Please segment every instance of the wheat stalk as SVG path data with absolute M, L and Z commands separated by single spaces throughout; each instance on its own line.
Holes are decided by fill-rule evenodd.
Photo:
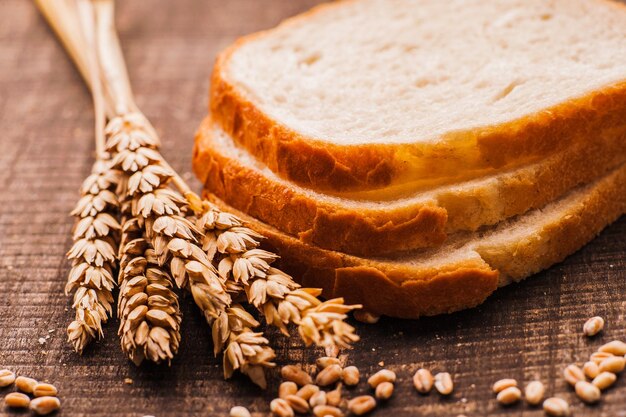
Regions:
M 93 26 L 93 14 L 89 2 L 80 0 L 73 9 L 67 2 L 58 3 L 63 7 L 51 8 L 61 22 L 69 22 L 73 19 L 79 19 L 82 31 L 73 33 L 86 35 L 72 38 L 73 42 L 66 43 L 69 49 L 81 48 L 90 50 L 76 63 L 84 69 L 84 78 L 92 88 L 95 117 L 96 160 L 93 166 L 91 175 L 86 178 L 80 189 L 81 197 L 71 214 L 77 218 L 73 231 L 73 245 L 66 256 L 73 262 L 65 290 L 66 295 L 73 293 L 73 301 L 72 306 L 76 311 L 74 319 L 67 328 L 68 339 L 78 353 L 82 353 L 87 344 L 94 339 L 103 336 L 102 326 L 112 313 L 112 291 L 115 285 L 113 276 L 116 265 L 117 233 L 121 228 L 116 218 L 119 205 L 118 197 L 114 192 L 119 183 L 121 173 L 111 167 L 110 155 L 104 151 L 103 127 L 105 119 L 105 105 L 101 90 L 99 68 L 96 55 L 94 51 L 95 40 L 89 28 Z M 57 31 L 69 30 L 70 24 L 56 26 Z M 45 8 L 50 4 L 41 4 Z
M 360 306 L 346 306 L 341 298 L 324 302 L 317 299 L 321 290 L 301 288 L 286 274 L 270 265 L 278 256 L 258 248 L 262 236 L 248 228 L 235 216 L 221 211 L 207 201 L 202 201 L 167 163 L 159 152 L 158 136 L 148 121 L 135 105 L 114 25 L 112 0 L 92 1 L 93 9 L 78 13 L 83 32 L 90 32 L 80 40 L 80 31 L 66 29 L 68 25 L 78 25 L 69 12 L 55 16 L 55 6 L 69 5 L 68 0 L 38 1 L 39 6 L 57 32 L 91 88 L 96 108 L 105 109 L 109 119 L 102 140 L 102 129 L 97 135 L 97 148 L 111 158 L 108 168 L 119 175 L 116 192 L 122 214 L 119 254 L 120 261 L 118 310 L 122 348 L 136 364 L 146 358 L 155 362 L 170 361 L 177 351 L 180 341 L 179 327 L 181 319 L 175 287 L 187 289 L 211 326 L 215 355 L 224 351 L 224 374 L 227 379 L 236 369 L 247 375 L 258 385 L 266 386 L 264 369 L 273 366 L 274 352 L 262 334 L 253 330 L 260 325 L 240 304 L 233 304 L 231 299 L 242 295 L 265 316 L 267 322 L 278 327 L 287 335 L 287 324 L 294 323 L 305 345 L 317 344 L 332 351 L 358 340 L 353 328 L 345 322 L 347 312 Z M 96 43 L 98 70 L 85 74 L 88 69 L 93 71 L 86 56 L 90 39 Z M 114 250 L 108 259 L 115 263 Z M 105 106 L 96 103 L 106 97 Z

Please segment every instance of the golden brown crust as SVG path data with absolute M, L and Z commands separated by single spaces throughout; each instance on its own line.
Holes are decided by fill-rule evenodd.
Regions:
M 212 139 L 215 131 L 208 117 L 198 130 L 193 162 L 194 170 L 207 189 L 232 206 L 308 243 L 312 243 L 323 248 L 365 256 L 378 255 L 409 249 L 434 246 L 444 242 L 447 233 L 462 230 L 475 230 L 481 226 L 493 224 L 533 208 L 541 207 L 580 184 L 592 181 L 626 160 L 626 131 L 612 131 L 587 144 L 569 149 L 534 165 L 535 168 L 518 168 L 514 174 L 498 174 L 499 181 L 485 180 L 473 186 L 451 188 L 437 192 L 433 203 L 408 200 L 404 203 L 373 208 L 362 206 L 336 203 L 326 200 L 319 200 L 285 182 L 274 180 L 222 153 L 219 146 Z
M 579 98 L 570 100 L 511 122 L 465 131 L 453 132 L 431 144 L 421 142 L 398 144 L 367 144 L 344 146 L 334 144 L 331 137 L 327 140 L 303 136 L 261 111 L 227 76 L 227 66 L 230 55 L 241 45 L 271 31 L 245 36 L 221 54 L 215 62 L 210 95 L 210 109 L 214 119 L 239 143 L 281 177 L 317 190 L 329 192 L 353 192 L 377 190 L 388 194 L 390 198 L 397 198 L 403 193 L 440 185 L 454 183 L 534 161 L 595 137 L 596 133 L 626 124 L 626 81 L 610 85 Z M 329 5 L 290 19 L 285 24 L 290 24 L 334 5 Z
M 221 207 L 243 218 L 249 226 L 266 236 L 268 245 L 282 257 L 281 266 L 304 285 L 322 288 L 326 297 L 343 296 L 351 303 L 362 303 L 365 309 L 373 313 L 406 318 L 446 313 L 478 305 L 500 285 L 524 278 L 559 261 L 589 241 L 607 225 L 626 211 L 626 166 L 613 172 L 585 191 L 584 195 L 555 218 L 537 219 L 543 223 L 537 231 L 533 226 L 529 232 L 518 235 L 511 229 L 511 236 L 504 240 L 481 238 L 461 258 L 446 254 L 451 257 L 435 263 L 416 255 L 414 260 L 381 260 L 362 258 L 322 249 L 313 245 L 306 244 L 230 207 L 214 196 L 205 191 L 205 195 Z

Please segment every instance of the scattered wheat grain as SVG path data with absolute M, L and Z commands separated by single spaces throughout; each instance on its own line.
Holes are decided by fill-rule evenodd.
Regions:
M 319 370 L 322 370 L 326 368 L 331 365 L 340 365 L 340 361 L 339 359 L 335 357 L 325 356 L 326 357 L 321 357 L 317 359 L 316 360 L 316 364 Z
M 598 364 L 592 361 L 587 361 L 583 366 L 583 371 L 587 378 L 592 379 L 596 377 L 600 372 Z
M 30 399 L 26 394 L 15 392 L 13 392 L 6 395 L 4 399 L 4 402 L 7 407 L 14 408 L 28 408 L 30 403 Z
M 528 404 L 533 405 L 538 405 L 543 399 L 545 391 L 544 385 L 539 381 L 532 381 L 526 386 L 525 393 L 525 397 Z
M 341 402 L 342 398 L 342 385 L 340 382 L 335 389 L 326 393 L 327 403 L 328 405 L 333 406 L 339 406 Z
M 54 397 L 58 394 L 58 390 L 57 389 L 54 385 L 46 383 L 38 383 L 38 384 L 34 386 L 33 391 L 34 396 L 37 397 L 42 397 L 46 396 L 50 397 Z
M 290 405 L 288 404 L 286 400 L 279 398 L 275 398 L 277 399 L 272 400 L 270 404 L 270 409 L 272 413 L 278 417 L 294 417 L 294 412 Z
M 14 383 L 16 379 L 15 373 L 7 369 L 3 369 L 1 370 L 0 371 L 0 388 L 2 387 L 6 387 Z
M 601 393 L 599 388 L 593 384 L 586 381 L 578 381 L 575 386 L 575 391 L 578 397 L 586 403 L 591 404 L 599 401 L 601 397 Z
M 492 388 L 493 392 L 497 394 L 507 388 L 512 387 L 517 387 L 517 382 L 515 379 L 507 378 L 505 379 L 501 379 L 494 383 Z
M 552 417 L 564 417 L 569 415 L 569 404 L 564 400 L 560 398 L 556 397 L 552 397 L 545 400 L 543 404 L 543 408 L 546 414 Z
M 437 391 L 442 395 L 448 395 L 452 393 L 454 387 L 453 385 L 453 381 L 450 374 L 446 372 L 442 372 L 435 375 L 434 380 L 434 385 Z
M 344 413 L 338 408 L 333 406 L 327 405 L 319 405 L 313 408 L 313 414 L 317 417 L 344 417 Z
M 34 390 L 34 387 L 39 383 L 35 379 L 27 377 L 22 376 L 18 376 L 15 381 L 16 387 L 19 391 L 21 391 L 25 393 L 32 394 Z
M 244 407 L 240 406 L 236 406 L 231 408 L 230 413 L 230 417 L 251 417 L 251 415 L 248 409 Z
M 388 369 L 384 369 L 377 372 L 368 379 L 368 383 L 371 387 L 375 389 L 380 383 L 385 382 L 395 382 L 396 378 L 396 373 Z
M 603 318 L 599 316 L 595 316 L 586 321 L 583 327 L 583 332 L 586 336 L 591 337 L 595 336 L 598 333 L 603 329 L 605 323 Z
M 622 356 L 626 355 L 626 343 L 618 340 L 615 340 L 601 346 L 598 350 L 600 352 L 607 352 L 617 356 Z
M 564 369 L 563 374 L 565 379 L 571 386 L 575 386 L 578 381 L 585 381 L 585 374 L 578 366 L 574 364 L 570 364 Z
M 278 394 L 279 398 L 283 398 L 283 399 L 288 395 L 292 395 L 298 393 L 298 389 L 297 384 L 291 381 L 286 381 L 281 383 L 279 387 Z
M 289 395 L 284 399 L 289 405 L 296 413 L 303 414 L 308 413 L 309 409 L 310 409 L 309 405 L 307 401 L 309 399 L 305 399 L 297 395 Z
M 34 398 L 30 403 L 30 410 L 34 412 L 39 415 L 46 415 L 58 410 L 62 407 L 59 399 L 55 397 L 47 396 Z
M 430 371 L 422 368 L 417 370 L 417 371 L 413 377 L 413 384 L 415 388 L 418 392 L 422 394 L 426 394 L 430 392 L 433 386 L 434 380 L 432 375 Z
M 295 395 L 308 401 L 312 395 L 313 395 L 320 391 L 320 388 L 316 385 L 311 384 L 307 384 L 298 390 Z
M 327 403 L 327 397 L 326 392 L 322 391 L 318 391 L 318 392 L 312 395 L 309 400 L 309 404 L 311 408 L 313 408 L 320 405 L 326 405 Z
M 626 364 L 624 357 L 620 356 L 615 356 L 604 359 L 599 365 L 599 372 L 611 372 L 617 374 L 623 371 Z
M 348 366 L 342 370 L 342 379 L 344 383 L 348 386 L 354 386 L 358 384 L 360 380 L 360 372 L 356 366 Z
M 342 370 L 340 366 L 335 364 L 336 365 L 331 365 L 325 368 L 317 374 L 315 380 L 317 385 L 324 387 L 333 384 L 341 379 L 342 375 Z
M 608 372 L 602 372 L 597 376 L 593 379 L 592 384 L 599 388 L 600 390 L 604 390 L 609 387 L 616 381 L 617 377 L 614 373 Z
M 348 409 L 352 414 L 359 415 L 363 415 L 368 413 L 372 411 L 376 406 L 376 400 L 372 396 L 368 395 L 361 395 L 363 396 L 358 396 L 352 399 L 348 402 Z
M 521 391 L 515 386 L 509 386 L 498 392 L 497 399 L 498 402 L 503 405 L 510 405 L 518 402 L 521 398 Z
M 601 362 L 607 358 L 614 356 L 612 353 L 606 352 L 595 352 L 590 355 L 590 361 L 594 362 L 599 365 Z
M 301 367 L 294 365 L 288 365 L 281 368 L 281 375 L 283 379 L 293 382 L 300 386 L 303 386 L 308 384 L 312 384 L 313 381 L 310 375 L 304 371 Z
M 375 397 L 380 400 L 386 400 L 390 398 L 393 394 L 394 390 L 394 384 L 390 382 L 381 382 L 376 388 L 375 393 Z

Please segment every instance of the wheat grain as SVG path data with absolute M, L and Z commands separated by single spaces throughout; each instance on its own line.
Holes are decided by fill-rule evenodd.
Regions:
M 320 390 L 319 386 L 312 384 L 306 384 L 296 392 L 295 396 L 296 395 L 306 400 L 308 400 L 315 394 L 319 392 L 320 392 Z
M 383 400 L 387 400 L 393 395 L 394 387 L 393 383 L 389 382 L 383 382 L 377 386 L 375 390 L 375 397 L 378 399 Z
M 315 381 L 318 386 L 324 387 L 333 384 L 341 379 L 342 373 L 342 368 L 338 365 L 335 364 L 325 368 L 316 375 Z
M 7 369 L 4 369 L 0 370 L 0 388 L 6 387 L 13 384 L 15 382 L 16 378 L 16 377 L 15 373 Z
M 309 403 L 311 408 L 313 408 L 320 405 L 326 405 L 327 403 L 327 395 L 325 391 L 319 391 L 315 393 L 309 398 Z
M 15 383 L 17 389 L 25 393 L 32 394 L 36 385 L 39 384 L 37 383 L 39 382 L 32 378 L 21 376 L 20 376 L 16 378 Z
M 296 413 L 301 414 L 307 414 L 310 408 L 308 401 L 309 398 L 305 399 L 297 395 L 289 395 L 284 399 Z
M 251 415 L 249 411 L 245 407 L 239 406 L 234 406 L 236 407 L 232 407 L 229 413 L 229 417 L 251 417 Z
M 61 404 L 59 399 L 55 397 L 47 396 L 42 396 L 44 397 L 39 397 L 32 400 L 29 405 L 31 410 L 38 415 L 47 415 L 61 408 Z
M 587 381 L 578 381 L 575 386 L 575 391 L 577 396 L 586 403 L 591 404 L 595 403 L 599 401 L 601 397 L 601 392 L 599 388 L 595 385 Z
M 360 374 L 359 369 L 355 366 L 348 366 L 342 370 L 342 379 L 344 383 L 348 386 L 356 386 L 359 382 L 360 378 Z
M 58 390 L 57 389 L 54 385 L 46 383 L 37 383 L 33 388 L 33 395 L 36 397 L 50 396 L 54 397 L 58 394 Z
M 376 406 L 376 401 L 373 396 L 367 395 L 362 395 L 356 397 L 352 399 L 348 402 L 348 409 L 352 414 L 357 415 L 361 415 L 366 414 L 373 410 Z
M 508 386 L 499 391 L 497 395 L 497 400 L 499 404 L 506 405 L 510 405 L 516 403 L 520 400 L 522 395 L 520 389 L 515 386 Z
M 423 368 L 419 368 L 416 372 L 413 377 L 413 384 L 416 390 L 421 394 L 428 394 L 431 390 L 434 384 L 434 380 L 432 374 L 429 370 Z
M 343 417 L 344 415 L 343 411 L 335 406 L 329 405 L 319 405 L 313 408 L 313 414 L 317 417 Z
M 342 383 L 338 383 L 335 389 L 330 391 L 326 393 L 327 403 L 328 405 L 333 406 L 338 406 L 341 404 L 342 398 L 342 387 L 343 387 Z
M 614 373 L 608 372 L 603 372 L 598 375 L 592 380 L 592 384 L 599 388 L 600 390 L 604 390 L 609 387 L 616 381 L 617 377 Z
M 323 357 L 317 358 L 315 362 L 319 370 L 321 370 L 331 365 L 335 364 L 339 365 L 340 364 L 340 360 L 335 357 L 325 356 Z
M 526 386 L 525 391 L 525 397 L 528 404 L 533 405 L 538 405 L 543 399 L 545 391 L 545 388 L 542 382 L 538 381 L 532 381 Z
M 392 383 L 396 381 L 396 375 L 393 371 L 386 369 L 382 369 L 373 375 L 368 378 L 368 383 L 371 387 L 375 389 L 380 383 L 385 382 L 392 382 Z
M 4 399 L 5 406 L 11 408 L 28 408 L 31 400 L 28 396 L 22 393 L 13 392 L 6 395 Z

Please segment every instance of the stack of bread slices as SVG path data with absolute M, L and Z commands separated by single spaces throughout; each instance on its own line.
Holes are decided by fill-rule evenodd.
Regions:
M 196 138 L 193 169 L 205 185 L 205 196 L 246 219 L 251 227 L 267 236 L 267 243 L 281 255 L 282 266 L 305 285 L 323 288 L 326 296 L 342 296 L 376 314 L 411 317 L 449 312 L 479 304 L 498 287 L 524 278 L 566 258 L 626 211 L 626 6 L 607 0 L 346 0 L 324 5 L 282 23 L 277 28 L 242 38 L 218 57 L 212 77 L 209 117 L 202 123 Z

